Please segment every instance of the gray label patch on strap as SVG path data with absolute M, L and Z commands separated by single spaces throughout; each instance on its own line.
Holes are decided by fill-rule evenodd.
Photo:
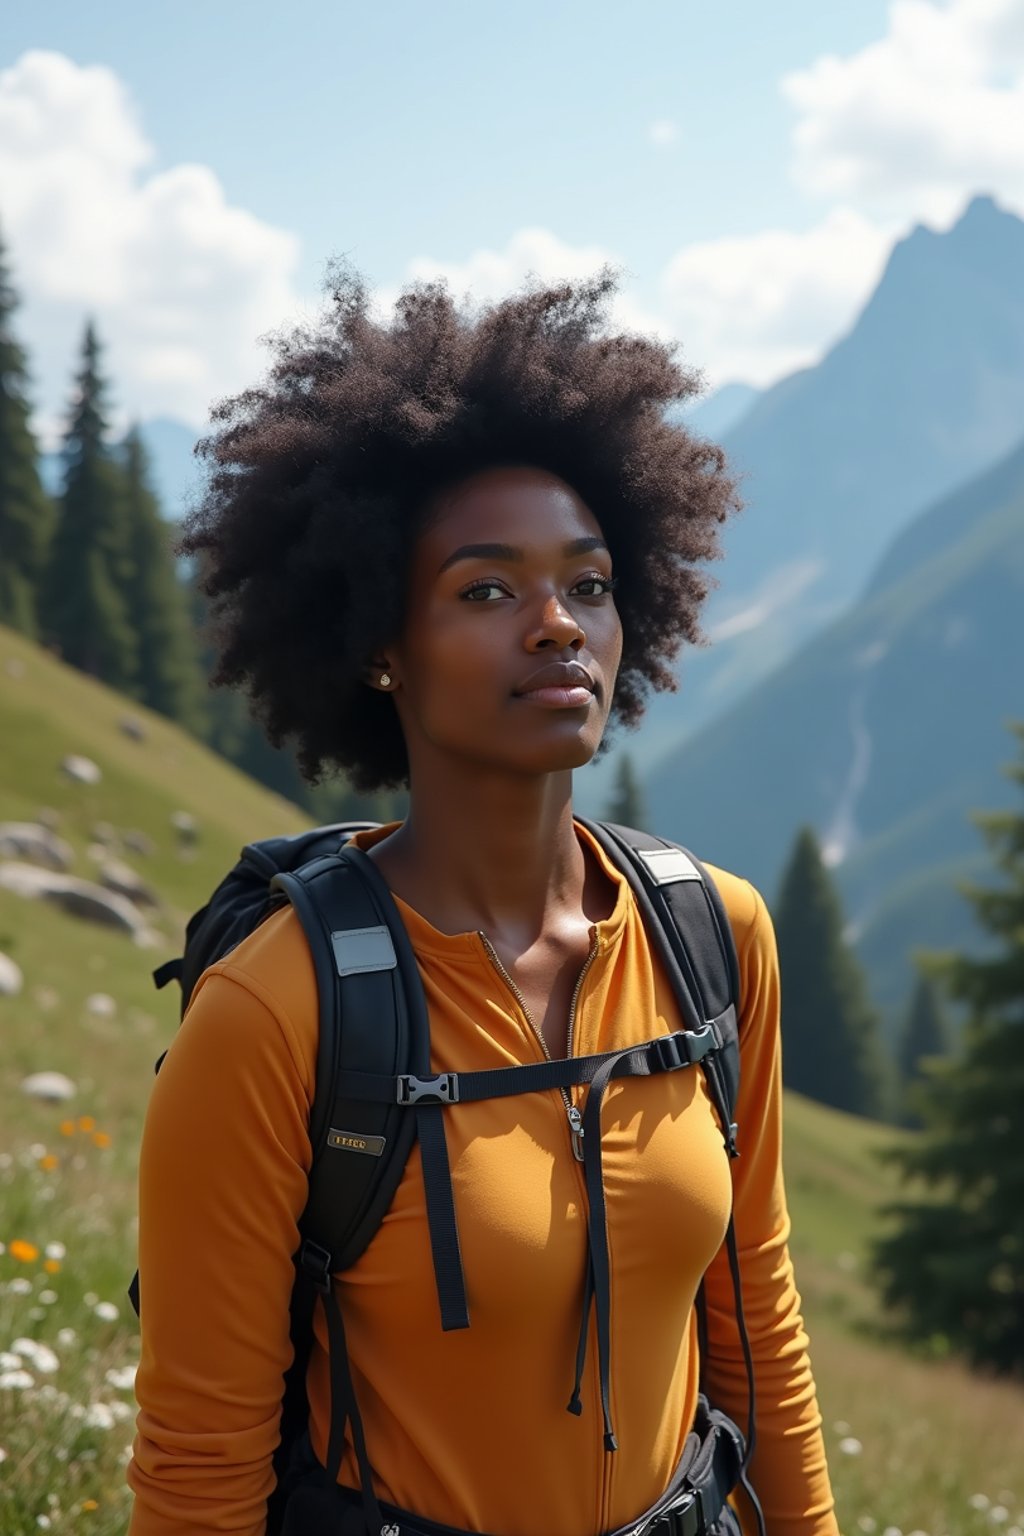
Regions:
M 653 878 L 659 885 L 686 880 L 701 880 L 701 873 L 685 853 L 678 849 L 660 849 L 648 851 L 639 851 L 639 856 L 644 862 Z
M 385 1137 L 341 1130 L 332 1127 L 329 1131 L 327 1140 L 330 1147 L 340 1150 L 378 1157 L 382 1155 L 386 1142 Z
M 337 969 L 340 976 L 395 969 L 397 961 L 391 935 L 386 925 L 373 927 L 332 932 L 331 938 Z

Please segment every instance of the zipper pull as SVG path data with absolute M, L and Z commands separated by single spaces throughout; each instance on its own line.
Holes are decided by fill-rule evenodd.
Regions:
M 581 1113 L 573 1104 L 566 1108 L 570 1129 L 572 1150 L 574 1158 L 581 1163 L 585 1162 L 583 1145 L 584 1133 Z

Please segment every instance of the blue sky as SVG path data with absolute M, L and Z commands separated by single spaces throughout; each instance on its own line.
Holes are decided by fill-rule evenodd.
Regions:
M 143 9 L 114 0 L 88 8 L 59 1 L 0 20 L 0 221 L 25 303 L 20 330 L 32 353 L 42 428 L 55 429 L 83 316 L 96 315 L 125 411 L 200 421 L 212 396 L 245 385 L 261 362 L 253 337 L 314 303 L 326 259 L 346 253 L 385 298 L 411 277 L 439 273 L 484 299 L 515 285 L 528 268 L 552 278 L 612 260 L 624 269 L 620 322 L 674 336 L 715 384 L 738 376 L 762 385 L 818 355 L 847 326 L 876 279 L 890 245 L 917 220 L 948 225 L 973 191 L 989 191 L 1024 212 L 1024 0 L 870 0 L 822 6 L 820 0 L 720 3 L 520 3 L 515 9 L 443 0 L 370 6 L 181 1 Z

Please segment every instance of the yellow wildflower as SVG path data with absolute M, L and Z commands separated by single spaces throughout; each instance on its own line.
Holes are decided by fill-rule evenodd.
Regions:
M 43 1267 L 45 1271 L 50 1274 L 56 1274 L 60 1271 L 61 1265 L 59 1261 L 53 1258 L 49 1258 L 44 1261 Z
M 83 1116 L 79 1118 L 78 1125 L 79 1130 L 86 1133 L 94 1131 L 96 1127 L 96 1123 L 94 1118 L 90 1116 Z
M 81 1507 L 83 1511 L 91 1512 L 97 1510 L 99 1506 L 98 1502 L 94 1499 L 89 1499 L 83 1500 Z
M 59 1166 L 59 1159 L 54 1153 L 48 1153 L 40 1158 L 39 1163 L 41 1169 L 48 1172 L 55 1171 Z
M 39 1256 L 39 1250 L 37 1246 L 25 1240 L 19 1238 L 12 1241 L 9 1245 L 8 1250 L 12 1257 L 18 1261 L 27 1263 L 34 1262 Z
M 60 1134 L 66 1137 L 72 1137 L 76 1132 L 76 1122 L 72 1119 L 65 1119 L 59 1125 Z
M 92 1140 L 95 1146 L 99 1148 L 108 1148 L 111 1144 L 111 1138 L 109 1134 L 101 1131 L 95 1131 L 92 1135 Z

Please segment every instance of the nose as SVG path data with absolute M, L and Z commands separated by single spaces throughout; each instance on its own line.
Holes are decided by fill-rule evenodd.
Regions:
M 527 637 L 526 644 L 528 650 L 532 653 L 547 649 L 580 651 L 585 642 L 585 634 L 574 614 L 555 595 L 551 595 L 545 602 L 535 625 Z

